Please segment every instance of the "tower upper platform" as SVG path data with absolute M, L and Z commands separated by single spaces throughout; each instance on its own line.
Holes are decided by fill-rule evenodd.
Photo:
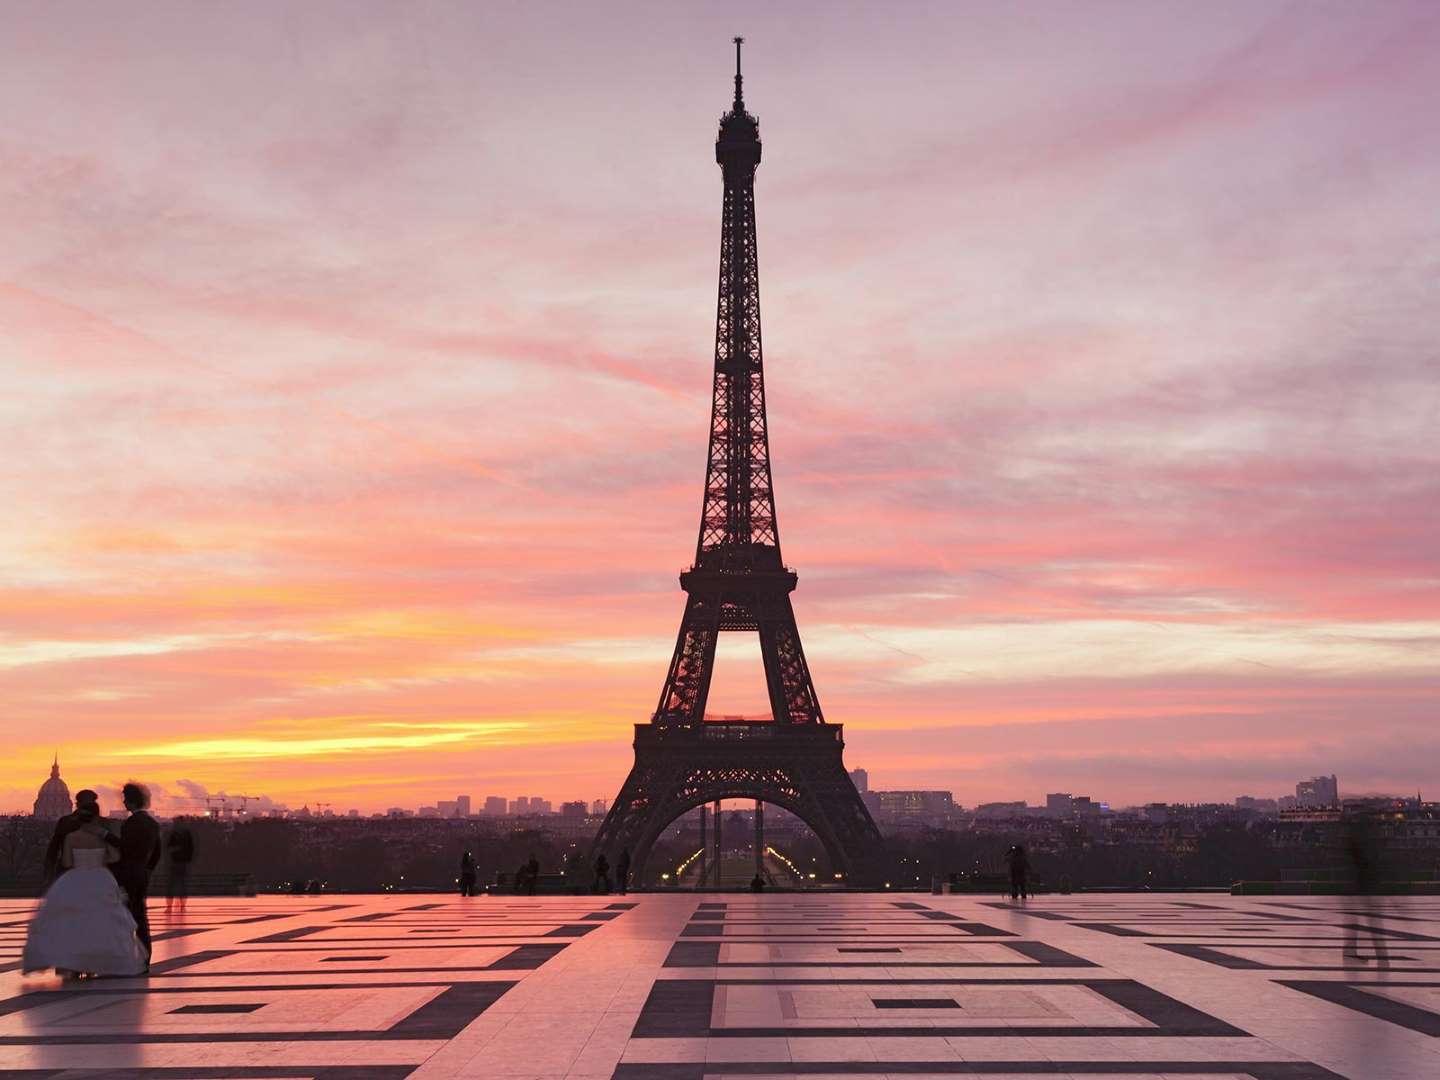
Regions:
M 716 159 L 724 171 L 728 182 L 735 180 L 745 181 L 751 178 L 761 159 L 761 143 L 758 131 L 758 119 L 746 111 L 743 100 L 743 78 L 741 72 L 741 48 L 744 38 L 735 37 L 736 59 L 735 94 L 731 110 L 722 116 L 716 143 Z

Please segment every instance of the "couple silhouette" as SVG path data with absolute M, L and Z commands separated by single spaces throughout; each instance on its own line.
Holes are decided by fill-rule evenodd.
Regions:
M 87 789 L 76 794 L 74 811 L 58 821 L 44 859 L 50 883 L 29 928 L 21 966 L 24 972 L 53 968 L 66 977 L 141 975 L 149 972 L 151 940 L 147 909 L 149 879 L 162 854 L 160 826 L 148 812 L 149 792 L 133 781 L 125 785 L 121 793 L 129 816 L 116 832 L 101 815 L 97 793 Z

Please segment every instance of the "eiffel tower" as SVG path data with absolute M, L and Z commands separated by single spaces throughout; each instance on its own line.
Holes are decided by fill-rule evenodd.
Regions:
M 772 487 L 763 375 L 753 176 L 762 156 L 757 119 L 744 108 L 740 63 L 741 38 L 737 38 L 733 107 L 721 117 L 715 152 L 724 182 L 712 411 L 703 505 L 694 565 L 679 576 L 687 599 L 672 660 L 651 723 L 635 725 L 635 764 L 596 836 L 596 849 L 614 863 L 622 850 L 629 850 L 635 883 L 641 883 L 654 840 L 682 813 L 701 806 L 702 854 L 705 805 L 723 799 L 757 800 L 757 873 L 761 868 L 761 803 L 776 805 L 802 819 L 823 843 L 836 873 L 853 885 L 867 881 L 881 837 L 842 762 L 842 726 L 825 722 L 800 640 L 790 599 L 798 577 L 782 560 Z M 771 709 L 770 721 L 705 719 L 719 633 L 727 631 L 758 632 Z M 716 824 L 718 866 L 720 820 Z

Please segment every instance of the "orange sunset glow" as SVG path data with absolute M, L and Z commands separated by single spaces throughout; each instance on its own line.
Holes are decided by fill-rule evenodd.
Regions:
M 0 46 L 7 120 L 0 134 L 0 401 L 5 528 L 0 531 L 0 809 L 28 808 L 56 753 L 71 789 L 146 780 L 164 809 L 213 791 L 368 813 L 468 795 L 612 798 L 631 764 L 631 726 L 651 718 L 685 600 L 676 577 L 694 554 L 709 421 L 721 183 L 711 144 L 730 93 L 730 35 L 746 34 L 745 99 L 764 127 L 756 192 L 770 438 L 784 557 L 800 574 L 794 607 L 826 719 L 845 725 L 846 759 L 878 788 L 945 788 L 964 804 L 1079 790 L 1114 804 L 1288 792 L 1299 777 L 1339 771 L 1348 791 L 1414 792 L 1440 778 L 1440 383 L 1434 289 L 1440 253 L 1440 126 L 1434 124 L 1440 9 L 1398 2 L 1382 21 L 1353 6 L 1205 5 L 1179 27 L 1157 7 L 1121 4 L 1100 21 L 1075 4 L 1017 20 L 1005 5 L 873 7 L 777 6 L 239 5 L 203 8 L 55 3 L 14 11 Z M 769 711 L 756 642 L 722 639 L 710 714 Z

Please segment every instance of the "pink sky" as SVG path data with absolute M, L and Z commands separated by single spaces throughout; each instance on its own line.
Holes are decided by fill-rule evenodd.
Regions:
M 370 810 L 468 794 L 611 797 L 630 763 L 629 726 L 653 710 L 683 603 L 675 575 L 693 552 L 704 462 L 721 187 L 711 143 L 730 92 L 731 34 L 748 36 L 746 92 L 766 145 L 757 190 L 772 447 L 783 550 L 801 574 L 795 606 L 823 705 L 876 787 L 950 787 L 964 804 L 1070 789 L 1116 803 L 1279 794 L 1310 773 L 1337 771 L 1345 791 L 1434 789 L 1440 757 L 1440 400 L 1435 285 L 1440 267 L 1440 13 L 1432 4 L 1246 3 L 823 5 L 568 6 L 462 4 L 33 5 L 11 9 L 0 45 L 0 414 L 3 418 L 0 553 L 0 809 L 27 807 L 57 748 L 71 788 L 137 778 Z M 757 646 L 741 635 L 724 643 L 711 712 L 763 710 Z

